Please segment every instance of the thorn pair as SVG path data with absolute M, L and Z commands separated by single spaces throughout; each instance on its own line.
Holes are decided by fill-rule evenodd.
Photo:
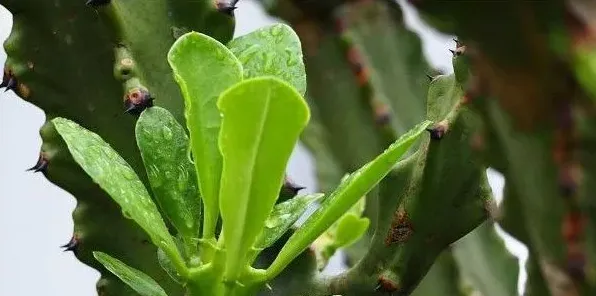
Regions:
M 68 243 L 65 244 L 59 247 L 64 248 L 63 252 L 69 251 L 73 251 L 73 253 L 76 253 L 76 250 L 79 244 L 79 241 L 75 234 L 73 235 Z
M 235 0 L 229 1 L 221 0 L 216 2 L 216 9 L 220 12 L 230 16 L 234 16 L 234 10 L 238 8 L 237 7 L 236 5 L 239 0 Z
M 26 170 L 28 171 L 32 171 L 36 173 L 39 172 L 45 172 L 48 166 L 49 162 L 47 158 L 43 152 L 41 152 L 39 157 L 37 163 L 32 167 Z
M 458 56 L 464 55 L 466 47 L 464 46 L 462 46 L 455 49 L 456 50 L 450 49 L 449 50 L 452 54 L 453 57 Z
M 17 87 L 18 83 L 18 82 L 15 76 L 10 72 L 12 71 L 5 71 L 4 74 L 2 81 L 0 84 L 0 88 L 5 87 L 4 93 L 10 90 L 11 90 L 15 91 Z
M 145 109 L 153 106 L 154 99 L 148 91 L 141 89 L 136 88 L 129 92 L 126 97 L 124 102 L 125 112 L 130 114 L 137 115 L 141 114 Z
M 431 139 L 435 140 L 439 140 L 442 139 L 447 132 L 448 128 L 448 125 L 446 121 L 443 121 L 431 128 L 426 129 L 430 134 Z

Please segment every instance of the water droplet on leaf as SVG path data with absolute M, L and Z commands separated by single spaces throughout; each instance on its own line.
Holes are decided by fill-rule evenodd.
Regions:
M 163 126 L 162 131 L 163 137 L 167 140 L 171 140 L 173 136 L 172 130 L 169 128 L 165 126 Z

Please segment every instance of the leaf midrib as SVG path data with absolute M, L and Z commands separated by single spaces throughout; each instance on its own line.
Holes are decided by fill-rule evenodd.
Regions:
M 266 97 L 263 112 L 265 114 L 260 122 L 259 129 L 258 137 L 255 139 L 257 144 L 253 154 L 251 158 L 251 172 L 249 177 L 248 188 L 247 187 L 248 197 L 243 206 L 241 213 L 241 219 L 238 221 L 244 221 L 244 227 L 240 227 L 241 231 L 241 243 L 245 241 L 244 236 L 245 236 L 246 222 L 246 215 L 248 211 L 248 207 L 252 195 L 253 183 L 253 178 L 255 174 L 255 164 L 259 154 L 260 148 L 262 143 L 263 133 L 264 128 L 269 118 L 268 113 L 269 113 L 271 97 L 271 88 L 267 88 Z

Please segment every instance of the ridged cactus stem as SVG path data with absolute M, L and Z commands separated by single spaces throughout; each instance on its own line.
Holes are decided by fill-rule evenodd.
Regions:
M 331 162 L 339 163 L 339 169 L 348 172 L 372 145 L 360 145 L 351 149 L 345 138 L 363 140 L 356 131 L 337 124 L 344 116 L 355 122 L 354 107 L 366 111 L 358 115 L 361 131 L 365 123 L 369 132 L 374 134 L 380 146 L 393 139 L 419 118 L 430 118 L 435 124 L 414 154 L 402 162 L 379 186 L 374 197 L 369 196 L 366 215 L 374 221 L 369 228 L 370 235 L 346 250 L 350 261 L 356 265 L 340 276 L 315 281 L 319 294 L 368 295 L 387 293 L 409 294 L 415 289 L 435 260 L 447 246 L 479 225 L 489 216 L 492 195 L 486 179 L 484 167 L 475 156 L 470 144 L 476 136 L 478 119 L 464 105 L 462 76 L 458 72 L 454 75 L 433 77 L 430 82 L 426 75 L 434 72 L 422 61 L 420 40 L 404 28 L 401 12 L 397 4 L 390 1 L 361 1 L 323 5 L 316 7 L 288 1 L 277 1 L 275 5 L 269 6 L 270 11 L 292 23 L 302 38 L 309 78 L 309 101 L 312 108 L 318 111 L 323 140 L 312 146 L 321 170 Z M 345 114 L 338 114 L 337 107 L 333 109 L 327 107 L 332 97 L 341 97 L 342 101 L 331 106 L 342 106 Z M 346 78 L 338 79 L 337 69 L 349 70 L 351 85 L 345 85 Z M 331 157 L 319 152 L 325 140 L 329 142 Z M 449 200 L 456 196 L 460 198 L 453 210 Z M 338 54 L 344 57 L 343 61 L 328 62 Z M 443 217 L 437 213 L 453 211 L 458 213 Z M 458 171 L 458 178 L 450 177 L 450 170 Z M 335 27 L 334 33 L 327 29 L 332 20 Z M 303 137 L 309 143 L 314 134 L 307 134 Z M 458 222 L 450 221 L 452 216 L 460 217 Z M 311 296 L 318 293 L 299 290 Z M 448 230 L 433 229 L 450 225 Z M 424 221 L 428 215 L 433 216 L 432 221 Z M 333 51 L 328 44 L 336 44 Z M 346 94 L 346 88 L 355 89 Z M 349 136 L 340 136 L 349 131 Z
M 417 1 L 413 3 L 427 21 L 441 31 L 459 36 L 467 45 L 466 51 L 470 56 L 472 77 L 467 89 L 471 107 L 479 113 L 485 127 L 487 142 L 484 152 L 487 162 L 503 173 L 510 190 L 517 191 L 507 197 L 519 199 L 518 205 L 523 209 L 529 244 L 552 293 L 556 295 L 559 290 L 555 282 L 569 283 L 563 289 L 570 295 L 592 294 L 596 286 L 593 276 L 592 248 L 588 234 L 593 226 L 589 222 L 591 203 L 586 195 L 593 182 L 581 176 L 590 175 L 592 169 L 584 153 L 593 149 L 581 140 L 591 123 L 583 120 L 583 129 L 576 123 L 593 109 L 589 96 L 589 89 L 582 85 L 583 74 L 578 74 L 575 62 L 570 58 L 579 44 L 576 33 L 588 28 L 589 24 L 583 16 L 589 9 L 577 14 L 577 8 L 583 5 L 572 1 L 554 1 L 547 3 L 516 3 L 460 2 L 447 5 L 440 1 Z M 508 19 L 507 24 L 497 25 L 492 20 Z
M 167 53 L 173 43 L 181 34 L 192 30 L 206 33 L 223 42 L 229 41 L 233 34 L 234 16 L 217 10 L 217 2 L 165 0 L 147 2 L 66 0 L 57 2 L 33 0 L 20 1 L 2 0 L 1 4 L 13 14 L 12 32 L 4 43 L 7 58 L 4 69 L 3 86 L 44 110 L 48 121 L 58 116 L 68 118 L 97 133 L 122 155 L 147 185 L 147 178 L 135 143 L 134 128 L 137 116 L 142 110 L 154 104 L 165 107 L 182 122 L 183 99 L 166 59 Z M 78 259 L 100 271 L 102 276 L 97 285 L 98 292 L 103 295 L 131 295 L 131 290 L 98 263 L 91 251 L 101 251 L 117 257 L 151 276 L 171 295 L 181 295 L 181 289 L 159 265 L 156 258 L 157 250 L 138 226 L 122 216 L 121 211 L 110 199 L 75 163 L 49 121 L 40 130 L 43 141 L 38 162 L 33 170 L 43 172 L 47 179 L 77 197 L 77 206 L 73 213 L 74 227 L 73 234 L 65 248 L 74 252 Z

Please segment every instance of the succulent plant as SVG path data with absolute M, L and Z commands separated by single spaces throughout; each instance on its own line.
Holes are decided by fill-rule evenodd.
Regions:
M 392 0 L 346 1 L 316 1 L 260 0 L 268 12 L 285 20 L 297 34 L 280 24 L 232 40 L 236 1 L 155 1 L 151 2 L 62 0 L 53 2 L 1 0 L 14 16 L 13 32 L 4 44 L 8 55 L 2 86 L 45 110 L 48 121 L 40 130 L 44 141 L 38 162 L 32 169 L 77 197 L 74 235 L 66 246 L 83 262 L 103 272 L 97 288 L 100 295 L 176 295 L 219 292 L 233 286 L 232 293 L 278 295 L 517 295 L 518 264 L 494 229 L 497 224 L 528 247 L 526 295 L 592 295 L 596 285 L 594 265 L 592 181 L 596 45 L 595 7 L 586 0 L 520 1 L 408 1 L 431 27 L 457 37 L 452 74 L 440 74 L 424 60 L 420 39 L 405 26 L 400 5 Z M 240 130 L 253 128 L 260 103 L 246 104 L 251 85 L 261 91 L 276 84 L 289 104 L 275 112 L 304 113 L 288 129 L 279 145 L 269 153 L 277 165 L 271 172 L 264 205 L 251 204 L 251 190 L 229 185 L 232 177 L 251 167 L 224 144 L 252 146 L 255 139 L 241 139 Z M 316 159 L 319 190 L 327 197 L 295 195 L 300 186 L 284 181 L 283 167 L 298 134 Z M 100 165 L 103 158 L 127 165 L 138 177 L 113 183 L 90 163 Z M 409 150 L 383 162 L 409 130 L 419 130 L 426 119 L 433 123 Z M 496 205 L 485 172 L 490 167 L 504 175 L 506 182 L 503 203 Z M 347 270 L 329 277 L 319 272 L 339 249 L 347 253 Z M 138 193 L 146 208 L 141 211 L 126 210 L 115 189 Z M 299 227 L 290 227 L 306 205 L 319 200 L 322 206 Z M 218 272 L 198 273 L 208 260 L 222 263 Z M 158 225 L 146 222 L 143 212 L 165 217 Z M 235 203 L 234 194 L 246 204 L 232 212 L 221 205 Z M 269 237 L 257 231 L 273 229 L 280 224 L 285 230 Z M 237 137 L 222 140 L 229 119 L 231 131 Z M 387 174 L 367 171 L 384 162 Z M 250 218 L 242 209 L 261 207 Z M 95 149 L 81 149 L 88 139 Z M 175 53 L 186 40 L 189 49 Z M 218 250 L 236 250 L 222 257 Z M 96 166 L 117 171 L 117 166 Z M 265 242 L 253 251 L 255 241 Z M 242 184 L 262 184 L 260 179 Z M 215 274 L 218 280 L 204 280 Z

